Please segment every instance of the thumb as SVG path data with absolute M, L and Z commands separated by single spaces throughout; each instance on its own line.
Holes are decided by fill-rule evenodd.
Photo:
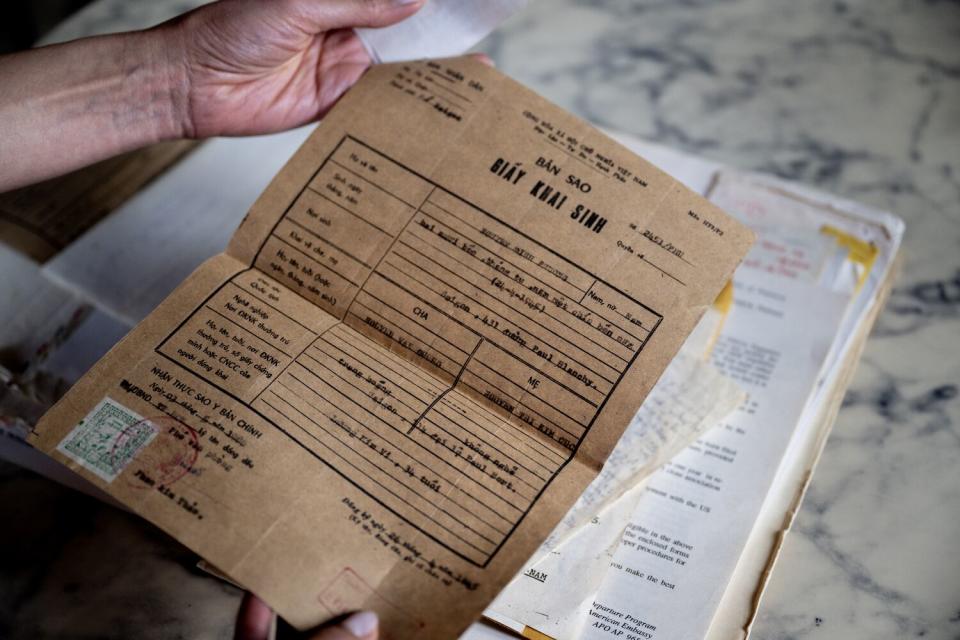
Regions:
M 326 627 L 310 636 L 310 640 L 378 640 L 378 617 L 371 611 L 361 611 L 351 615 L 337 624 Z
M 237 617 L 234 640 L 268 640 L 273 622 L 273 613 L 267 604 L 251 593 L 246 593 L 242 601 Z
M 424 0 L 287 0 L 286 7 L 304 21 L 302 28 L 318 33 L 322 31 L 344 28 L 365 27 L 385 27 L 396 23 L 416 13 L 426 1 Z

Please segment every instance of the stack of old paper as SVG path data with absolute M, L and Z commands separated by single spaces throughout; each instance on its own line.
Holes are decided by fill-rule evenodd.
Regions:
M 650 157 L 755 229 L 759 239 L 734 278 L 734 307 L 718 338 L 711 361 L 749 394 L 736 413 L 724 419 L 644 483 L 625 483 L 626 492 L 589 523 L 553 535 L 488 610 L 487 616 L 530 637 L 581 638 L 743 638 L 748 633 L 766 579 L 836 413 L 867 334 L 888 290 L 903 227 L 893 216 L 769 178 L 733 172 L 704 161 L 617 136 L 646 157 Z

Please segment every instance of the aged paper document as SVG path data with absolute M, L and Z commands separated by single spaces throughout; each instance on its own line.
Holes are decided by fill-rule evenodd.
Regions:
M 606 136 L 484 65 L 465 58 L 375 67 L 346 95 L 254 204 L 224 254 L 205 263 L 58 403 L 31 434 L 32 442 L 183 542 L 236 581 L 263 597 L 293 624 L 303 628 L 357 607 L 377 610 L 388 638 L 452 637 L 468 626 L 537 548 L 598 472 L 649 390 L 731 275 L 753 239 L 750 230 Z

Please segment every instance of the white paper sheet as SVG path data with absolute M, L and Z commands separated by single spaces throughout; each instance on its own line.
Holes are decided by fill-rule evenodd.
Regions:
M 589 486 L 534 557 L 534 562 L 563 542 L 577 529 L 584 526 L 636 486 L 638 482 L 672 458 L 719 420 L 737 408 L 745 396 L 742 390 L 710 364 L 702 361 L 696 354 L 682 350 L 671 363 L 634 417 L 597 477 Z
M 735 280 L 739 297 L 718 344 L 714 361 L 746 388 L 751 397 L 744 406 L 652 478 L 613 560 L 600 592 L 595 596 L 582 627 L 582 638 L 616 637 L 605 627 L 625 629 L 624 623 L 649 634 L 656 627 L 655 638 L 703 638 L 732 573 L 817 377 L 848 301 L 845 296 L 796 282 L 785 282 L 747 272 L 739 274 Z M 604 607 L 623 614 L 619 628 L 602 617 L 614 615 Z
M 503 21 L 526 4 L 526 0 L 489 0 L 482 2 L 470 0 L 429 0 L 417 14 L 401 23 L 384 29 L 357 29 L 356 32 L 365 45 L 372 58 L 377 62 L 392 62 L 417 59 L 451 57 L 467 51 L 491 32 Z
M 618 630 L 640 638 L 699 638 L 705 634 L 791 436 L 816 380 L 849 298 L 803 282 L 773 278 L 757 271 L 740 271 L 735 281 L 736 303 L 715 350 L 714 363 L 748 391 L 749 399 L 736 411 L 650 478 L 631 515 L 623 538 L 612 553 L 599 525 L 569 540 L 519 578 L 528 603 L 535 592 L 543 592 L 533 607 L 512 606 L 498 610 L 556 638 L 616 638 Z M 603 572 L 597 591 L 584 590 L 582 577 Z M 808 321 L 810 308 L 817 308 L 816 322 Z M 624 516 L 613 511 L 607 515 L 613 521 Z
M 901 243 L 904 231 L 904 221 L 889 213 L 870 208 L 865 205 L 771 177 L 728 170 L 719 173 L 709 198 L 733 215 L 750 224 L 757 223 L 770 228 L 790 217 L 803 221 L 802 225 L 814 230 L 829 225 L 877 247 L 878 253 L 875 261 L 844 319 L 824 368 L 824 375 L 834 372 L 835 366 L 850 347 L 851 338 L 868 310 L 876 301 L 875 294 L 880 285 L 889 275 Z M 810 402 L 818 402 L 826 390 L 825 377 L 819 383 L 816 396 Z

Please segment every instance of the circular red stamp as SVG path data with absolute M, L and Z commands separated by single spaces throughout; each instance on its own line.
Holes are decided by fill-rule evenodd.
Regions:
M 197 434 L 191 427 L 171 417 L 163 415 L 144 419 L 134 423 L 124 429 L 116 439 L 112 448 L 110 458 L 115 469 L 121 470 L 134 460 L 138 463 L 142 476 L 129 476 L 131 485 L 140 488 L 149 488 L 161 485 L 171 485 L 193 470 L 199 453 L 199 444 Z

